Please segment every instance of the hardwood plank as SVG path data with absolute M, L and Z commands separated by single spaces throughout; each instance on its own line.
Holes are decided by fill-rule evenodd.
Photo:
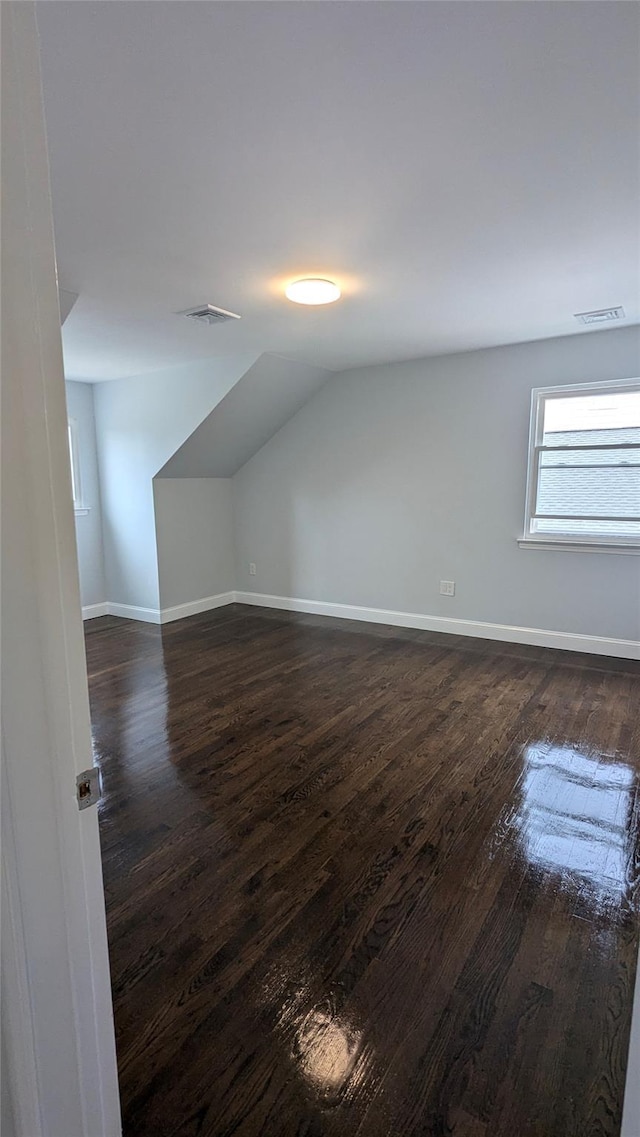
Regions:
M 293 1137 L 411 1137 L 577 1137 L 619 1134 L 640 916 L 640 665 L 623 661 L 233 606 L 158 628 L 106 616 L 89 623 L 86 638 L 95 752 L 104 779 L 100 821 L 125 1137 Z

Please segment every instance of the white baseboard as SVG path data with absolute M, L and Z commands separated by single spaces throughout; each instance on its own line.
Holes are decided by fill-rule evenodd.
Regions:
M 87 620 L 107 615 L 109 614 L 109 606 L 107 602 L 101 602 L 101 603 L 85 606 L 82 609 L 82 616 L 83 620 Z
M 461 619 L 435 616 L 336 603 L 236 591 L 235 600 L 240 603 L 284 610 L 301 612 L 396 626 L 516 643 L 631 659 L 640 659 L 640 641 L 619 639 Z
M 194 615 L 235 602 L 235 592 L 229 591 L 220 594 L 162 609 L 160 615 L 160 620 L 162 624 Z
M 158 609 L 154 609 L 110 602 L 106 605 L 108 610 L 107 614 L 128 619 L 158 624 L 161 623 L 161 614 Z
M 229 591 L 220 594 L 162 609 L 155 609 L 111 602 L 105 602 L 83 608 L 83 619 L 86 620 L 101 616 L 110 615 L 128 619 L 158 624 L 162 624 L 194 615 L 235 602 L 235 592 Z
M 83 619 L 89 619 L 107 614 L 151 623 L 164 624 L 236 602 L 243 604 L 430 631 L 435 631 L 458 635 L 622 658 L 640 660 L 640 642 L 636 641 L 454 618 L 289 597 L 285 597 L 240 591 L 230 591 L 160 610 L 108 602 L 83 608 Z

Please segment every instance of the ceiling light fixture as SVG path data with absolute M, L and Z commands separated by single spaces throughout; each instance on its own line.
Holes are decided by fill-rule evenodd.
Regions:
M 327 279 L 317 278 L 304 278 L 290 283 L 286 288 L 285 293 L 288 299 L 296 303 L 307 305 L 321 305 L 331 303 L 339 299 L 341 295 L 341 290 L 334 282 Z

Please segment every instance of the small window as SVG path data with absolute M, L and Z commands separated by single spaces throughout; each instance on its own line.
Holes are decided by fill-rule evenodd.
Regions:
M 554 388 L 542 388 L 533 391 L 525 528 L 525 541 L 611 546 L 640 546 L 640 382 L 635 380 Z
M 78 425 L 75 419 L 68 419 L 68 439 L 70 458 L 71 477 L 73 501 L 75 509 L 83 509 L 78 436 Z

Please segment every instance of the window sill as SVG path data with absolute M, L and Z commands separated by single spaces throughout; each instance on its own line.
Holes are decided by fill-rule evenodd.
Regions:
M 76 516 L 84 516 L 90 513 L 90 507 L 74 507 L 74 512 Z
M 517 541 L 519 547 L 525 549 L 538 549 L 549 551 L 593 552 L 629 555 L 640 555 L 640 545 L 608 543 L 593 541 L 548 540 L 550 539 L 522 538 Z

